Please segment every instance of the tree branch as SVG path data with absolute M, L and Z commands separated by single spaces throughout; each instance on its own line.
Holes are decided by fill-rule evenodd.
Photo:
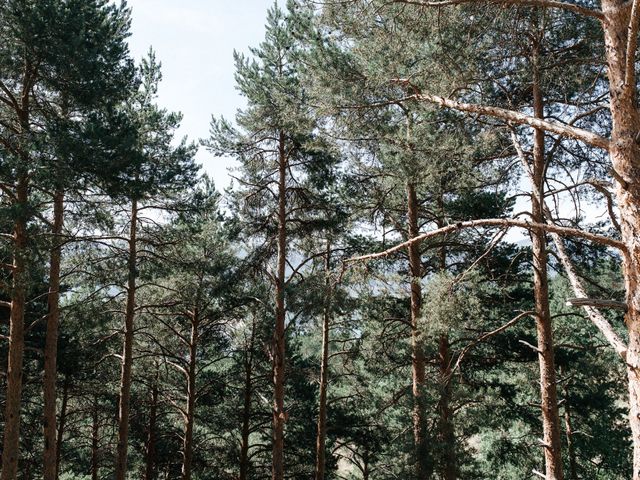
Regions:
M 347 259 L 345 262 L 352 263 L 376 259 L 386 257 L 393 253 L 404 249 L 417 242 L 421 242 L 427 239 L 465 229 L 479 227 L 515 227 L 529 230 L 534 229 L 541 229 L 548 232 L 553 232 L 561 235 L 579 237 L 600 244 L 612 247 L 620 250 L 626 253 L 626 247 L 624 243 L 620 241 L 574 228 L 566 227 L 550 224 L 537 223 L 511 218 L 497 218 L 495 219 L 484 219 L 467 221 L 449 225 L 420 235 L 386 250 L 385 251 Z
M 584 142 L 590 145 L 601 148 L 608 151 L 610 147 L 610 143 L 608 139 L 589 131 L 582 129 L 549 121 L 533 117 L 516 111 L 495 107 L 461 102 L 435 95 L 420 93 L 407 97 L 420 101 L 425 101 L 456 110 L 466 112 L 489 116 L 498 119 L 522 125 L 526 125 L 563 136 L 573 138 Z
M 598 309 L 591 305 L 584 304 L 583 308 L 588 317 L 618 354 L 626 361 L 627 346 L 614 330 L 610 324 Z M 583 286 L 575 268 L 569 257 L 562 238 L 555 233 L 551 233 L 551 237 L 555 245 L 558 257 L 562 264 L 575 294 L 580 297 L 588 297 L 587 293 Z M 577 306 L 573 302 L 572 305 Z
M 426 7 L 434 7 L 449 6 L 472 3 L 490 3 L 504 5 L 536 6 L 546 8 L 557 8 L 567 10 L 577 14 L 588 16 L 600 20 L 604 20 L 604 14 L 600 11 L 591 9 L 567 2 L 552 0 L 490 0 L 485 2 L 476 0 L 454 0 L 432 1 L 408 0 L 393 0 L 393 3 L 400 3 Z

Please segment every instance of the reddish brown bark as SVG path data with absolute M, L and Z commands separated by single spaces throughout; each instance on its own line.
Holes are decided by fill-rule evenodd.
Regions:
M 602 8 L 605 18 L 603 22 L 610 92 L 610 108 L 612 119 L 610 158 L 617 182 L 616 195 L 620 213 L 621 236 L 628 249 L 624 262 L 626 297 L 628 308 L 626 319 L 629 336 L 627 356 L 627 365 L 630 409 L 629 418 L 634 448 L 633 463 L 633 480 L 640 480 L 640 287 L 640 146 L 637 141 L 640 128 L 640 115 L 636 105 L 637 97 L 635 81 L 628 84 L 627 57 L 628 28 L 631 18 L 631 2 L 624 2 L 617 0 L 602 0 Z M 635 55 L 635 49 L 630 53 Z
M 3 443 L 1 480 L 15 480 L 17 476 L 19 455 L 20 423 L 24 346 L 24 321 L 26 301 L 27 279 L 27 220 L 26 215 L 28 199 L 28 182 L 26 174 L 19 175 L 16 192 L 18 211 L 14 226 L 13 278 L 9 336 L 9 346 L 6 388 L 4 438 Z
M 563 480 L 563 469 L 561 451 L 561 438 L 557 394 L 557 383 L 555 367 L 553 332 L 549 303 L 548 278 L 547 265 L 548 261 L 546 235 L 542 229 L 531 230 L 534 277 L 534 294 L 540 375 L 541 405 L 543 425 L 543 447 L 547 480 Z M 534 138 L 532 174 L 533 179 L 532 192 L 532 220 L 537 223 L 544 223 L 544 183 L 546 166 L 545 151 L 545 135 L 542 129 L 534 129 Z M 544 119 L 544 106 L 540 78 L 539 59 L 540 45 L 538 41 L 534 40 L 532 59 L 534 114 L 535 118 Z
M 131 209 L 129 247 L 127 268 L 128 272 L 127 295 L 124 324 L 124 330 L 123 349 L 121 365 L 120 393 L 118 423 L 118 440 L 116 456 L 115 476 L 116 480 L 125 480 L 127 471 L 128 438 L 129 424 L 130 400 L 132 377 L 135 308 L 136 296 L 137 258 L 137 226 L 138 208 L 137 199 L 132 199 Z
M 272 362 L 274 389 L 273 422 L 272 475 L 272 480 L 284 480 L 284 428 L 286 420 L 286 413 L 284 407 L 285 366 L 285 285 L 286 279 L 285 275 L 287 248 L 286 180 L 287 160 L 285 145 L 285 133 L 280 131 L 278 150 L 279 175 L 278 184 L 278 208 L 277 221 L 278 225 L 277 244 L 277 270 L 275 282 L 275 325 L 272 352 Z
M 421 313 L 422 299 L 422 289 L 421 285 L 422 269 L 419 241 L 409 245 L 408 249 L 410 281 L 411 343 L 412 362 L 413 428 L 415 464 L 416 479 L 423 480 L 430 478 L 433 468 L 431 456 L 428 444 L 426 418 L 426 406 L 424 398 L 425 366 L 424 346 L 420 330 L 419 321 Z M 415 185 L 409 181 L 407 185 L 407 208 L 408 238 L 413 239 L 419 235 L 418 204 Z
M 56 427 L 56 390 L 57 368 L 57 354 L 59 319 L 60 278 L 61 260 L 61 246 L 60 237 L 63 227 L 64 205 L 64 191 L 56 191 L 54 195 L 54 211 L 52 232 L 54 236 L 54 244 L 50 253 L 50 265 L 46 340 L 44 352 L 44 435 L 43 474 L 44 480 L 57 480 Z

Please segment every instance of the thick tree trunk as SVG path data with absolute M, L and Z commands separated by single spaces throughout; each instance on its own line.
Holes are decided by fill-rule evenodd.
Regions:
M 275 326 L 272 351 L 272 361 L 274 389 L 273 422 L 272 480 L 284 480 L 284 428 L 286 420 L 286 413 L 284 408 L 285 366 L 285 284 L 286 280 L 285 273 L 287 249 L 286 198 L 286 180 L 287 160 L 285 148 L 285 133 L 280 131 L 278 151 L 279 159 L 278 208 L 277 266 L 275 296 Z
M 325 296 L 323 309 L 322 332 L 321 359 L 319 398 L 319 410 L 317 424 L 316 451 L 316 459 L 315 480 L 324 480 L 325 476 L 326 457 L 327 411 L 327 397 L 329 366 L 329 358 L 331 311 L 331 300 L 332 292 L 330 272 L 331 252 L 331 243 L 327 241 L 325 260 Z
M 54 207 L 53 230 L 54 243 L 50 255 L 50 266 L 49 283 L 47 329 L 44 356 L 44 437 L 43 474 L 44 480 L 57 480 L 56 429 L 56 390 L 57 368 L 57 353 L 59 318 L 60 279 L 61 261 L 61 244 L 60 237 L 63 227 L 64 205 L 64 192 L 59 190 L 54 193 Z
M 124 334 L 120 388 L 118 424 L 118 438 L 115 476 L 116 480 L 125 480 L 127 471 L 130 400 L 132 375 L 135 305 L 136 298 L 137 256 L 137 227 L 138 207 L 137 200 L 133 199 L 131 205 L 130 233 L 129 242 L 127 296 L 124 326 Z
M 545 473 L 547 480 L 563 480 L 563 469 L 561 451 L 561 439 L 554 352 L 553 331 L 549 303 L 547 263 L 547 245 L 545 232 L 539 228 L 531 231 L 533 257 L 534 279 L 534 292 L 540 375 L 541 403 L 543 426 L 543 446 L 545 462 Z M 532 221 L 539 223 L 544 223 L 544 183 L 546 164 L 544 130 L 535 129 L 533 150 Z M 534 43 L 532 59 L 533 74 L 534 117 L 544 119 L 544 106 L 540 83 L 539 58 L 540 46 L 537 39 Z
M 627 356 L 627 365 L 630 409 L 629 418 L 633 442 L 633 480 L 640 480 L 640 222 L 640 146 L 638 142 L 640 127 L 640 115 L 636 106 L 637 96 L 635 80 L 635 71 L 628 84 L 626 63 L 627 57 L 626 51 L 632 2 L 623 2 L 619 0 L 602 0 L 602 7 L 605 17 L 603 24 L 605 39 L 610 91 L 610 108 L 612 119 L 612 129 L 610 147 L 610 156 L 617 183 L 616 195 L 620 214 L 621 236 L 628 249 L 624 258 L 624 271 L 628 310 L 626 320 L 629 336 Z
M 58 426 L 56 444 L 56 475 L 59 476 L 63 441 L 67 417 L 67 411 L 70 383 L 69 379 L 65 376 L 63 386 L 59 421 Z
M 192 315 L 192 326 L 191 326 L 189 359 L 187 377 L 187 398 L 183 444 L 182 480 L 190 480 L 192 469 L 193 445 L 193 433 L 195 421 L 195 410 L 197 390 L 196 380 L 197 353 L 199 337 L 199 321 L 197 308 Z
M 412 363 L 413 427 L 416 480 L 424 480 L 429 479 L 433 471 L 432 456 L 428 444 L 426 418 L 426 406 L 424 398 L 425 366 L 424 346 L 419 326 L 422 302 L 422 290 L 421 286 L 422 270 L 419 242 L 414 242 L 408 247 L 410 282 L 411 341 Z M 407 210 L 408 232 L 409 240 L 420 235 L 418 219 L 418 204 L 415 186 L 410 181 L 407 185 Z
M 253 360 L 253 353 L 255 333 L 255 319 L 252 327 L 250 339 L 245 356 L 244 367 L 245 371 L 243 403 L 242 422 L 241 438 L 240 459 L 240 469 L 239 480 L 248 480 L 248 475 L 250 464 L 249 459 L 250 437 L 250 432 L 251 404 L 253 387 L 252 384 Z
M 158 400 L 159 393 L 158 384 L 158 376 L 156 371 L 156 378 L 152 387 L 151 394 L 151 400 L 149 412 L 149 419 L 145 452 L 145 471 L 144 480 L 156 480 L 157 476 L 156 459 L 156 439 Z
M 91 480 L 99 480 L 99 451 L 100 445 L 99 414 L 100 408 L 97 397 L 95 395 L 92 416 L 92 428 L 91 451 Z
M 26 174 L 21 174 L 18 178 L 16 192 L 18 210 L 14 225 L 13 281 L 12 288 L 9 337 L 8 366 L 7 370 L 4 436 L 2 455 L 2 470 L 0 480 L 13 480 L 17 479 L 20 433 L 20 417 L 23 369 L 24 343 L 24 322 L 28 276 L 27 268 L 27 224 L 28 182 Z

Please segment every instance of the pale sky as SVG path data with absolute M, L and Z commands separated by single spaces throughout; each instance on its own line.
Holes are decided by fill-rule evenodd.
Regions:
M 137 61 L 146 54 L 150 46 L 154 48 L 157 58 L 162 64 L 163 80 L 159 90 L 159 104 L 173 111 L 180 111 L 184 114 L 180 135 L 187 135 L 192 141 L 207 137 L 211 115 L 222 115 L 231 120 L 243 102 L 235 89 L 233 51 L 248 52 L 248 47 L 257 45 L 263 40 L 267 9 L 273 5 L 274 0 L 128 0 L 128 4 L 132 9 L 132 35 L 129 41 L 131 54 Z M 220 191 L 229 183 L 227 169 L 233 162 L 229 159 L 215 158 L 202 147 L 196 157 L 213 180 Z

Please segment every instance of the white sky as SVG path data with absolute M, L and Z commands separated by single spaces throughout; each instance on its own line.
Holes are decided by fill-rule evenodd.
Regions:
M 233 51 L 247 52 L 249 46 L 256 46 L 263 40 L 267 9 L 274 4 L 274 0 L 128 0 L 128 4 L 132 9 L 132 35 L 129 40 L 131 54 L 137 61 L 146 54 L 150 46 L 154 48 L 157 58 L 162 64 L 163 81 L 160 86 L 158 103 L 169 110 L 182 112 L 184 116 L 179 135 L 185 135 L 195 141 L 207 137 L 211 115 L 222 116 L 232 120 L 237 109 L 244 104 L 235 89 Z M 230 181 L 226 169 L 234 163 L 229 159 L 216 158 L 201 147 L 197 157 L 207 173 L 214 179 L 217 189 L 222 190 Z

